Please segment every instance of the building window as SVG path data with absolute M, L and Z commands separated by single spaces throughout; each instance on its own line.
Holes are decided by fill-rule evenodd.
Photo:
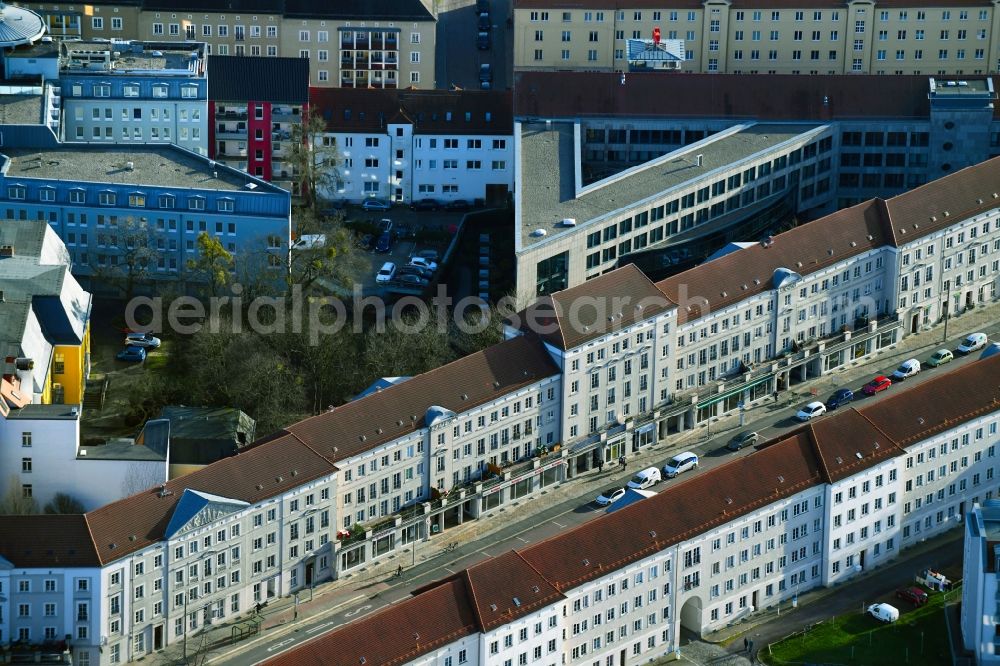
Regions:
M 153 86 L 153 98 L 164 98 L 168 96 L 168 86 L 166 85 L 159 84 Z
M 32 445 L 32 432 L 22 432 L 22 447 L 26 448 L 30 448 Z
M 205 210 L 205 199 L 201 197 L 192 197 L 188 199 L 188 210 Z
M 126 97 L 138 97 L 140 89 L 139 84 L 133 84 L 125 84 L 123 87 L 123 95 Z
M 218 212 L 233 212 L 234 208 L 234 200 L 230 199 L 221 199 L 217 201 Z
M 100 205 L 112 206 L 116 205 L 116 194 L 113 192 L 99 192 L 99 201 Z

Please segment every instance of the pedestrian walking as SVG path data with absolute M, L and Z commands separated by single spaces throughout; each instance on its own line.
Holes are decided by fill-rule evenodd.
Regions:
M 743 642 L 744 646 L 744 652 L 749 652 L 749 640 L 745 637 Z
M 599 459 L 597 465 L 599 472 L 599 473 L 603 471 L 603 466 L 604 462 L 603 459 Z
M 778 403 L 779 397 L 779 392 L 776 390 L 775 390 L 772 395 L 775 403 Z

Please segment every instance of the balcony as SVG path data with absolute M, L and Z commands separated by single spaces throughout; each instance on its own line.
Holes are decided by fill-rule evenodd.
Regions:
M 297 106 L 292 107 L 288 106 L 274 106 L 271 112 L 273 122 L 298 122 L 301 117 L 301 107 Z
M 215 118 L 223 120 L 246 120 L 248 116 L 248 111 L 246 107 L 234 107 L 226 106 L 216 111 Z
M 217 152 L 217 156 L 221 158 L 234 157 L 247 157 L 247 148 L 242 148 L 226 146 L 224 149 L 222 148 Z
M 247 140 L 247 129 L 238 129 L 219 126 L 216 131 L 215 138 L 222 140 Z

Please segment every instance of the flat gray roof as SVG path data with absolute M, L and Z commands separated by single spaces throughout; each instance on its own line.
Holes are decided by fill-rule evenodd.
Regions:
M 534 123 L 522 123 L 520 136 L 521 228 L 521 247 L 527 247 L 571 230 L 558 224 L 565 218 L 575 219 L 579 225 L 691 181 L 703 178 L 706 174 L 747 158 L 821 126 L 815 123 L 788 124 L 768 123 L 755 124 L 728 135 L 716 135 L 705 140 L 592 184 L 583 195 L 575 197 L 576 159 L 574 145 L 574 126 L 572 122 Z M 532 237 L 531 230 L 546 229 L 546 237 Z M 701 167 L 696 164 L 696 155 L 703 155 Z
M 61 420 L 75 420 L 79 419 L 79 405 L 51 404 L 36 404 L 32 403 L 25 406 L 19 409 L 12 409 L 7 417 L 9 419 L 27 419 L 38 420 L 42 419 Z M 74 415 L 71 410 L 77 407 L 78 413 Z
M 33 125 L 42 124 L 42 95 L 32 95 L 0 95 L 0 125 Z
M 117 146 L 101 146 L 78 144 L 64 144 L 58 149 L 0 149 L 1 153 L 11 158 L 7 172 L 8 177 L 54 178 L 57 172 L 60 178 L 100 183 L 174 187 L 229 191 L 245 190 L 245 183 L 256 182 L 259 189 L 266 189 L 267 185 L 250 176 L 219 165 L 214 171 L 219 175 L 215 178 L 209 162 L 167 146 L 139 146 L 128 148 Z M 127 168 L 127 162 L 132 162 L 133 170 Z
M 81 446 L 76 460 L 139 460 L 162 461 L 166 458 L 157 452 L 143 445 L 138 445 L 129 439 L 121 439 L 117 440 L 110 440 L 104 444 L 91 446 Z

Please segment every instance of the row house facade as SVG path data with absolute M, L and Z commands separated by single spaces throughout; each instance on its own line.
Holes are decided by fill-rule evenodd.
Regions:
M 604 664 L 636 663 L 677 651 L 681 629 L 703 634 L 765 609 L 792 602 L 805 591 L 842 582 L 891 561 L 901 550 L 917 542 L 907 524 L 929 521 L 905 503 L 905 488 L 920 472 L 909 461 L 937 440 L 958 441 L 956 450 L 936 459 L 933 465 L 959 463 L 948 482 L 961 489 L 934 508 L 929 520 L 935 533 L 958 526 L 959 509 L 996 496 L 1000 486 L 989 472 L 998 469 L 995 395 L 968 403 L 980 390 L 966 386 L 997 371 L 1000 356 L 996 355 L 865 408 L 853 408 L 796 430 L 752 453 L 544 542 L 485 561 L 422 589 L 413 597 L 275 657 L 267 663 L 277 665 L 309 660 L 319 663 L 382 662 L 405 653 L 411 664 L 467 663 L 471 664 L 540 663 Z M 462 593 L 443 614 L 429 613 L 446 593 Z M 376 626 L 382 639 L 376 646 L 365 637 Z M 428 638 L 414 653 L 412 631 Z M 563 632 L 545 641 L 548 628 Z M 526 590 L 514 583 L 523 573 Z M 942 419 L 947 412 L 955 415 L 946 425 Z
M 892 267 L 875 302 L 896 305 L 903 249 L 976 219 L 977 241 L 999 232 L 992 190 L 997 162 L 990 161 L 892 199 L 867 202 L 655 284 L 629 266 L 529 307 L 501 344 L 290 426 L 232 458 L 80 516 L 94 541 L 77 546 L 102 576 L 101 640 L 72 645 L 103 664 L 115 648 L 121 660 L 136 658 L 203 627 L 247 612 L 255 603 L 339 576 L 360 565 L 389 567 L 459 521 L 480 518 L 592 466 L 608 446 L 626 454 L 696 423 L 709 401 L 722 414 L 733 394 L 754 400 L 753 386 L 823 370 L 821 359 L 850 348 L 860 358 L 891 345 L 902 334 L 897 315 L 857 322 L 831 339 L 807 340 L 813 281 L 850 273 L 851 291 Z M 512 555 L 500 564 L 482 563 L 472 578 L 449 579 L 398 607 L 419 618 L 421 635 L 449 636 L 441 650 L 464 650 L 473 664 L 519 659 L 576 661 L 673 651 L 681 626 L 708 631 L 816 586 L 835 583 L 890 559 L 899 549 L 957 523 L 963 504 L 995 494 L 996 397 L 990 388 L 1000 360 L 996 354 L 861 409 L 850 409 L 801 427 L 767 446 L 574 531 Z M 689 392 L 675 392 L 678 337 L 698 327 L 697 346 L 723 337 L 710 313 L 769 296 L 773 331 L 786 307 L 803 342 L 784 355 Z M 340 652 L 372 659 L 412 638 L 405 623 L 402 637 L 388 631 L 377 646 L 335 633 Z M 19 530 L 3 529 L 0 553 L 18 568 Z M 456 613 L 413 612 L 425 593 Z M 479 623 L 439 627 L 437 617 L 466 617 L 471 611 Z M 473 611 L 460 606 L 470 586 L 476 599 Z M 748 325 L 742 314 L 729 328 L 744 333 Z M 434 650 L 419 657 L 429 663 L 447 653 Z M 610 293 L 619 299 L 612 308 L 599 309 Z M 686 301 L 680 298 L 680 284 L 691 286 Z M 582 533 L 600 528 L 602 539 Z
M 377 88 L 434 88 L 436 17 L 418 0 L 383 4 L 338 2 L 327 8 L 299 0 L 269 0 L 265 2 L 175 2 L 171 0 L 100 1 L 83 4 L 71 4 L 26 1 L 18 3 L 39 13 L 55 39 L 113 39 L 187 43 L 195 41 L 203 42 L 208 55 L 303 58 L 309 62 L 310 84 L 322 87 Z
M 698 6 L 638 3 L 629 7 L 591 0 L 571 8 L 544 0 L 519 0 L 514 3 L 514 66 L 521 69 L 628 71 L 627 40 L 651 37 L 656 29 L 666 40 L 683 40 L 685 55 L 682 70 L 701 73 L 834 75 L 839 74 L 983 74 L 996 72 L 1000 64 L 996 8 L 987 3 L 958 3 L 932 8 L 917 4 L 884 6 L 867 0 L 795 6 L 782 5 L 747 7 L 714 0 Z
M 432 199 L 442 204 L 457 200 L 490 202 L 494 205 L 503 205 L 514 186 L 514 170 L 510 94 L 505 91 L 356 91 L 313 88 L 310 106 L 326 120 L 326 131 L 317 141 L 317 148 L 327 153 L 328 168 L 319 187 L 323 199 L 358 203 L 370 197 L 397 203 L 410 203 L 423 199 Z

